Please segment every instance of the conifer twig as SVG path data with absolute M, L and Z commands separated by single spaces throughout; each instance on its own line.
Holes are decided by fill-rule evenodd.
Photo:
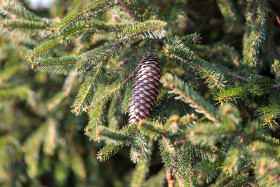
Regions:
M 134 22 L 138 21 L 138 19 L 135 15 L 126 5 L 123 0 L 118 0 L 118 2 L 124 11 L 132 18 Z
M 207 116 L 207 118 L 217 123 L 222 124 L 215 116 L 206 110 L 196 103 L 191 99 L 183 92 L 180 89 L 176 88 L 174 84 L 169 82 L 167 82 L 163 85 L 166 87 L 169 87 L 177 92 L 184 100 L 193 105 L 197 107 L 196 108 Z
M 241 80 L 246 81 L 244 82 L 249 82 L 251 81 L 247 78 L 237 74 L 233 72 L 230 72 L 226 70 L 222 70 L 227 74 L 233 76 L 233 77 L 238 79 Z M 278 89 L 280 86 L 280 84 L 274 84 L 273 83 L 272 88 Z M 256 75 L 256 76 L 262 78 L 260 77 L 264 77 L 260 75 Z
M 119 89 L 128 81 L 134 76 L 135 72 L 135 71 L 129 75 L 124 81 L 119 84 L 116 88 L 109 92 L 110 93 L 105 96 L 102 98 L 106 98 L 106 96 L 111 94 L 118 90 Z M 96 105 L 96 103 L 94 103 L 85 107 L 85 110 L 88 110 Z

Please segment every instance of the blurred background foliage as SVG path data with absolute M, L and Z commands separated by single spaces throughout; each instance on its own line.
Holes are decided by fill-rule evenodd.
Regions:
M 84 127 L 86 126 L 88 118 L 85 114 L 77 117 L 69 110 L 73 102 L 75 89 L 71 89 L 73 93 L 69 93 L 70 87 L 77 87 L 72 80 L 78 76 L 75 72 L 67 76 L 42 72 L 34 72 L 27 63 L 24 57 L 27 50 L 18 44 L 22 41 L 15 41 L 4 33 L 1 33 L 0 40 L 0 98 L 0 185 L 5 186 L 81 186 L 87 185 L 94 186 L 123 186 L 128 182 L 128 178 L 132 171 L 133 165 L 129 160 L 129 155 L 123 154 L 124 150 L 113 159 L 101 164 L 96 158 L 96 152 L 100 149 L 100 145 L 91 141 L 84 134 Z M 63 93 L 65 97 L 59 97 Z

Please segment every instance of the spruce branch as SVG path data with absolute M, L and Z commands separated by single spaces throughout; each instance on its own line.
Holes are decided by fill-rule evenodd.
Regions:
M 83 85 L 82 85 L 78 95 L 77 96 L 73 104 L 73 108 L 72 112 L 73 112 L 77 115 L 81 113 L 81 109 L 82 111 L 86 105 L 87 107 L 87 104 L 91 98 L 90 98 L 97 87 L 99 82 L 100 82 L 101 76 L 101 72 L 100 72 L 103 66 L 104 62 L 103 60 L 90 74 L 86 79 Z
M 166 179 L 166 172 L 164 168 L 162 168 L 157 174 L 148 178 L 145 182 L 143 186 L 151 187 L 156 186 L 164 186 Z
M 66 16 L 60 23 L 53 25 L 58 35 L 61 32 L 63 32 L 63 29 L 68 25 L 77 20 L 84 19 L 90 16 L 92 16 L 107 9 L 112 7 L 113 6 L 118 5 L 115 3 L 111 3 L 111 0 L 96 0 L 89 5 L 87 6 L 83 9 L 75 12 Z
M 194 149 L 200 152 L 202 152 L 206 154 L 207 155 L 212 155 L 216 158 L 220 157 L 219 156 L 219 154 L 215 152 L 215 149 L 214 149 L 210 151 L 202 147 L 198 147 L 191 144 L 189 144 L 187 145 Z M 179 145 L 183 144 L 187 142 L 191 142 L 189 141 L 191 140 L 182 138 L 181 140 L 177 141 L 174 142 L 175 147 L 176 146 L 181 146 Z
M 141 132 L 146 135 L 154 139 L 156 139 L 160 136 L 164 136 L 164 134 L 162 132 L 162 126 L 161 126 L 158 124 L 151 123 L 143 120 L 142 120 L 138 122 L 137 128 L 140 129 Z
M 123 42 L 129 39 L 137 36 L 141 36 L 143 38 L 160 39 L 164 37 L 165 36 L 165 32 L 166 24 L 168 23 L 158 20 L 147 20 L 149 21 L 141 22 L 137 22 L 131 26 L 124 28 L 122 32 L 118 34 L 118 35 L 120 42 Z
M 22 66 L 18 64 L 14 65 L 13 65 L 7 68 L 3 71 L 1 71 L 0 78 L 0 84 L 1 84 L 9 79 L 16 73 L 21 69 L 22 69 Z
M 232 184 L 235 184 L 240 181 L 239 180 L 242 180 L 242 178 L 240 177 L 240 174 L 238 174 L 236 175 L 236 178 L 234 178 L 235 179 L 229 182 L 225 185 L 225 187 L 231 186 Z M 241 179 L 240 178 L 241 178 Z M 244 180 L 244 179 L 243 180 Z
M 1 21 L 0 24 L 2 29 L 7 29 L 12 30 L 16 29 L 17 31 L 24 30 L 25 30 L 26 34 L 27 32 L 32 33 L 36 30 L 49 30 L 48 25 L 44 23 L 40 22 L 33 21 L 19 20 L 16 21 L 12 20 L 4 20 L 6 21 Z
M 110 53 L 118 49 L 126 43 L 130 43 L 134 41 L 135 37 L 142 36 L 140 37 L 147 38 L 162 38 L 165 34 L 164 28 L 165 28 L 166 23 L 161 21 L 155 20 L 151 20 L 153 21 L 148 21 L 139 23 L 135 23 L 135 24 L 130 26 L 126 26 L 118 35 L 118 39 L 117 42 L 113 43 L 104 44 L 104 46 L 106 46 L 111 45 L 110 49 L 105 49 L 107 50 L 102 52 L 104 53 Z M 87 25 L 84 23 L 80 24 L 78 24 L 72 27 L 71 28 L 70 26 L 71 30 L 65 31 L 65 36 L 61 36 L 45 41 L 35 49 L 32 52 L 32 53 L 28 59 L 32 61 L 41 56 L 49 52 L 60 45 L 66 42 L 69 42 L 75 39 L 72 35 L 81 29 L 86 28 L 87 30 Z M 104 24 L 95 21 L 90 23 L 94 25 L 101 26 L 101 24 L 103 28 L 106 28 L 106 24 Z M 83 54 L 83 59 L 85 59 L 85 55 L 89 56 L 92 53 L 88 52 Z M 107 25 L 107 29 L 108 27 L 110 25 Z M 102 55 L 102 53 L 101 54 L 98 55 Z
M 120 83 L 116 82 L 112 85 L 108 86 L 105 91 L 105 94 L 104 94 L 100 97 L 93 101 L 91 105 L 87 105 L 89 106 L 85 107 L 85 110 L 87 110 L 93 107 L 98 104 L 98 103 L 107 99 L 112 96 L 115 92 L 122 88 L 124 84 L 128 82 L 133 76 L 134 78 L 135 73 L 139 70 L 140 66 L 138 66 L 125 80 Z
M 59 63 L 53 64 L 55 63 L 49 64 L 43 64 L 40 62 L 37 63 L 37 64 L 33 66 L 33 68 L 37 68 L 38 70 L 40 67 L 49 66 L 64 66 L 76 64 L 76 62 L 71 62 Z M 50 60 L 54 60 L 52 59 L 47 59 Z
M 93 101 L 92 102 L 91 104 L 84 107 L 84 111 L 88 111 L 89 109 L 94 107 L 99 103 L 103 101 L 108 99 L 109 98 L 116 92 L 124 86 L 124 84 L 132 78 L 134 74 L 132 72 L 132 74 L 128 76 L 125 80 L 120 83 L 119 82 L 115 82 L 115 83 L 109 86 L 104 90 L 104 94 L 102 94 L 102 96 Z
M 90 138 L 94 140 L 99 141 L 101 140 L 106 142 L 107 143 L 120 144 L 124 144 L 128 141 L 129 137 L 124 134 L 124 133 L 109 129 L 110 128 L 100 125 L 98 125 L 95 131 L 90 131 L 86 134 L 91 137 Z
M 53 49 L 58 46 L 62 44 L 64 41 L 66 37 L 64 39 L 64 37 L 60 39 L 52 39 L 46 40 L 40 44 L 40 46 L 36 48 L 32 51 L 32 53 L 28 59 L 30 63 L 31 62 L 36 58 L 41 56 L 45 53 L 49 52 L 52 48 Z
M 254 24 L 255 28 L 253 28 L 256 33 L 251 33 L 250 37 L 254 37 L 250 45 L 250 55 L 254 64 L 258 63 L 257 57 L 259 54 L 260 46 L 263 45 L 264 41 L 263 37 L 264 38 L 266 38 L 266 21 L 267 23 L 266 17 L 267 15 L 266 2 L 267 4 L 266 0 L 261 0 L 259 1 L 258 14 L 260 14 L 256 21 L 260 23 L 256 24 Z
M 83 23 L 75 25 L 74 27 L 71 27 L 71 30 L 65 31 L 64 36 L 55 37 L 55 38 L 48 40 L 44 42 L 39 46 L 35 49 L 33 51 L 29 59 L 31 61 L 54 49 L 56 47 L 63 44 L 64 43 L 68 42 L 68 43 L 75 39 L 73 36 L 74 36 L 83 30 L 87 31 L 90 27 L 95 28 L 97 27 L 98 28 L 102 25 L 104 31 L 107 32 L 117 32 L 121 30 L 115 29 L 112 26 L 110 29 L 106 29 L 108 28 L 109 25 L 103 24 L 99 22 L 91 22 L 91 25 Z M 94 32 L 98 31 L 99 30 L 94 30 Z
M 160 144 L 160 149 L 162 157 L 162 159 L 167 169 L 170 169 L 176 178 L 180 185 L 181 186 L 190 186 L 192 185 L 192 181 L 190 180 L 191 170 L 189 167 L 190 161 L 191 161 L 190 157 L 190 153 L 188 149 L 182 149 L 175 147 L 171 144 L 172 141 L 165 137 L 159 142 Z
M 225 19 L 226 23 L 230 23 L 230 29 L 234 29 L 233 30 L 238 28 L 239 20 L 239 18 L 236 9 L 233 4 L 232 0 L 218 0 L 217 2 L 221 12 L 223 15 Z
M 264 78 L 263 76 L 259 75 L 251 75 L 250 77 L 246 77 L 238 74 L 239 73 L 234 72 L 230 72 L 226 70 L 221 70 L 225 73 L 237 79 L 241 80 L 245 82 L 250 82 L 255 79 L 259 78 L 261 78 L 259 79 Z M 271 89 L 278 89 L 280 86 L 280 84 L 273 84 Z
M 216 87 L 220 88 L 224 87 L 224 83 L 225 83 L 223 75 L 221 71 L 217 68 L 213 66 L 206 61 L 194 55 L 194 52 L 184 45 L 183 41 L 177 37 L 169 37 L 171 38 L 167 38 L 165 45 L 162 51 L 164 55 L 173 60 L 176 61 L 178 60 L 185 68 L 190 66 L 191 67 L 197 70 L 201 76 L 202 79 L 206 79 L 206 84 L 207 82 L 210 88 Z
M 36 70 L 34 71 L 44 71 L 58 73 L 65 73 L 71 71 L 72 71 L 75 69 L 75 65 L 77 62 L 79 58 L 79 56 L 71 55 L 73 56 L 68 56 L 53 58 L 54 57 L 44 58 L 39 58 L 32 64 L 32 68 Z
M 242 134 L 238 132 L 228 132 L 224 130 L 225 131 L 220 130 L 220 132 L 213 133 L 203 132 L 202 133 L 202 129 L 198 129 L 198 130 L 191 131 L 190 134 L 191 137 L 198 136 L 205 136 L 203 135 L 210 136 L 214 136 L 218 138 L 222 136 L 237 136 L 241 138 L 248 140 L 246 141 L 251 141 L 251 142 L 255 140 L 252 137 L 248 136 L 247 136 L 244 134 Z
M 93 108 L 88 112 L 89 117 L 89 121 L 88 124 L 85 129 L 85 134 L 89 135 L 90 132 L 90 138 L 94 140 L 100 141 L 99 136 L 100 138 L 100 132 L 98 128 L 99 125 L 104 125 L 105 119 L 106 102 L 102 101 L 97 106 Z M 104 85 L 102 84 L 101 84 L 95 92 L 93 98 L 93 99 L 98 97 L 100 93 L 102 93 L 104 89 Z
M 161 153 L 163 161 L 165 164 L 166 168 L 172 170 L 177 179 L 181 186 L 186 186 L 190 185 L 191 181 L 189 177 L 190 177 L 190 170 L 189 165 L 190 160 L 189 156 L 186 155 L 189 154 L 189 153 L 187 149 L 181 149 L 177 147 L 173 146 L 176 144 L 170 139 L 172 137 L 170 131 L 171 133 L 171 128 L 173 132 L 175 128 L 175 123 L 179 121 L 178 117 L 176 116 L 172 116 L 165 124 L 163 127 L 161 125 L 153 124 L 143 120 L 138 123 L 138 127 L 141 131 L 143 133 L 151 137 L 156 140 L 159 140 Z M 184 155 L 186 156 L 182 156 L 182 154 Z M 176 134 L 175 131 L 174 134 Z
M 196 121 L 198 117 L 196 115 L 192 114 L 191 115 L 187 115 L 180 118 L 180 127 L 182 127 L 192 123 L 196 123 L 194 122 Z
M 262 47 L 266 39 L 267 33 L 267 26 L 268 8 L 268 4 L 267 0 L 256 0 L 248 3 L 248 7 L 247 9 L 249 16 L 247 16 L 246 28 L 243 40 L 243 48 L 244 62 L 251 66 L 255 66 L 259 64 L 259 58 L 261 50 L 261 45 Z
M 221 161 L 217 160 L 217 161 L 209 163 L 201 162 L 197 167 L 198 171 L 193 173 L 192 176 L 192 177 L 199 176 L 205 178 L 206 178 L 207 182 L 211 182 L 215 176 L 219 173 L 220 169 L 219 167 L 220 167 L 223 161 Z
M 170 117 L 169 120 L 166 121 L 164 126 L 163 127 L 163 134 L 166 135 L 172 133 L 176 134 L 178 129 L 179 116 L 174 115 Z M 173 131 L 175 132 L 172 132 Z
M 247 82 L 251 81 L 248 79 L 250 78 L 244 77 L 234 72 L 230 72 L 226 70 L 222 70 L 227 74 L 230 75 L 235 78 L 243 81 Z
M 77 77 L 78 76 L 77 72 L 71 72 L 67 77 L 64 82 L 63 89 L 61 92 L 59 92 L 49 101 L 48 106 L 47 105 L 49 111 L 51 111 L 63 101 L 70 93 Z
M 138 122 L 138 126 L 137 126 L 141 131 L 142 132 L 148 136 L 149 136 L 155 139 L 159 137 L 157 136 L 161 136 L 161 138 L 164 138 L 168 136 L 171 136 L 171 134 L 176 134 L 178 130 L 178 127 L 179 117 L 175 115 L 173 116 L 171 116 L 165 123 L 163 127 L 160 125 L 156 123 L 150 123 L 152 122 L 142 120 Z
M 135 14 L 131 11 L 133 10 L 130 10 L 123 0 L 117 0 L 117 1 L 124 11 L 132 18 L 134 22 L 139 21 Z
M 134 187 L 139 187 L 143 186 L 144 183 L 149 171 L 149 167 L 151 163 L 151 157 L 152 145 L 152 141 L 150 141 L 146 148 L 148 151 L 148 155 L 147 153 L 146 158 L 140 159 L 140 162 L 138 162 L 134 171 L 133 176 L 131 180 L 130 185 Z M 136 155 L 136 157 L 141 157 L 138 155 Z M 144 156 L 144 153 L 141 155 Z
M 51 117 L 47 120 L 48 125 L 48 129 L 47 129 L 45 138 L 44 139 L 44 152 L 49 155 L 53 155 L 57 146 L 57 140 L 56 142 L 57 136 L 57 125 L 58 123 L 53 116 L 49 116 Z
M 264 158 L 261 158 L 257 163 L 257 167 L 255 168 L 255 172 L 259 177 L 259 178 L 258 182 L 261 184 L 268 184 L 272 186 L 278 186 L 280 183 L 279 167 L 279 163 L 276 162 L 276 161 Z
M 47 123 L 44 123 L 46 124 L 40 126 L 36 131 L 36 132 L 31 135 L 24 143 L 24 144 L 23 148 L 26 153 L 25 156 L 25 161 L 27 164 L 28 170 L 27 168 L 28 174 L 31 178 L 35 178 L 36 177 L 39 166 L 39 159 L 38 161 L 39 149 L 41 144 L 45 136 L 44 135 L 47 129 Z
M 278 118 L 280 114 L 280 103 L 276 100 L 272 99 L 269 104 L 269 105 L 264 107 L 261 109 L 263 114 L 261 117 L 261 119 L 262 119 L 264 123 L 263 125 L 265 125 L 269 123 L 271 124 L 273 121 L 274 120 Z
M 218 117 L 217 118 L 218 115 L 215 108 L 209 103 L 208 103 L 200 96 L 195 91 L 190 88 L 179 79 L 177 77 L 173 77 L 171 74 L 167 74 L 163 76 L 163 82 L 165 87 L 168 87 L 172 89 L 174 93 L 178 94 L 180 96 L 176 99 L 181 99 L 182 98 L 185 102 L 189 103 L 191 107 L 195 108 L 197 113 L 203 113 L 206 117 L 212 121 L 216 122 L 214 123 L 222 124 Z
M 280 155 L 279 146 L 271 145 L 269 143 L 257 140 L 253 142 L 253 146 L 252 151 L 256 153 L 257 153 L 258 156 L 262 156 L 269 155 L 273 158 L 274 157 L 276 159 L 280 158 Z M 276 142 L 278 142 L 278 140 L 273 140 Z
M 40 17 L 35 14 L 32 12 L 28 10 L 23 6 L 20 4 L 16 4 L 10 1 L 4 0 L 1 1 L 0 12 L 5 15 L 9 15 L 9 13 L 11 18 L 13 16 L 11 15 L 27 20 L 39 22 L 43 22 L 45 24 L 51 24 L 54 20 L 49 19 Z
M 107 145 L 100 150 L 97 155 L 97 158 L 98 160 L 103 162 L 107 160 L 112 156 L 116 154 L 120 149 L 122 146 L 122 144 L 109 144 Z
M 134 187 L 141 187 L 145 180 L 146 174 L 147 176 L 148 168 L 148 164 L 146 160 L 144 161 L 143 161 L 137 164 L 137 165 L 133 174 L 133 179 L 132 177 L 131 183 L 130 185 Z
M 224 169 L 229 171 L 231 173 L 238 172 L 241 166 L 238 167 L 239 163 L 236 163 L 241 161 L 240 155 L 242 155 L 242 150 L 241 150 L 243 147 L 243 143 L 244 139 L 241 137 L 239 141 L 237 149 L 236 150 L 236 146 L 230 148 L 227 154 L 225 161 L 223 163 Z

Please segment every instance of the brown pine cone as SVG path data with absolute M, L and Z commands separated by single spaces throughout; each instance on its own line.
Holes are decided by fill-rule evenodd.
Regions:
M 156 100 L 160 87 L 160 79 L 162 74 L 161 71 L 161 67 L 157 57 L 155 55 L 151 54 L 142 59 L 139 66 L 139 70 L 134 83 L 133 88 L 134 86 L 130 100 L 129 109 L 129 117 L 130 115 L 129 122 L 131 124 L 133 124 L 143 119 L 145 119 L 149 117 L 154 107 Z

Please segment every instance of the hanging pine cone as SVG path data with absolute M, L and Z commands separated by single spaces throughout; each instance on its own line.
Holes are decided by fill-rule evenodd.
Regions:
M 134 83 L 133 87 L 132 95 L 130 99 L 129 110 L 129 123 L 132 124 L 149 117 L 154 107 L 155 103 L 160 87 L 161 69 L 161 67 L 157 57 L 155 55 L 151 54 L 142 59 L 139 66 L 139 70 Z

